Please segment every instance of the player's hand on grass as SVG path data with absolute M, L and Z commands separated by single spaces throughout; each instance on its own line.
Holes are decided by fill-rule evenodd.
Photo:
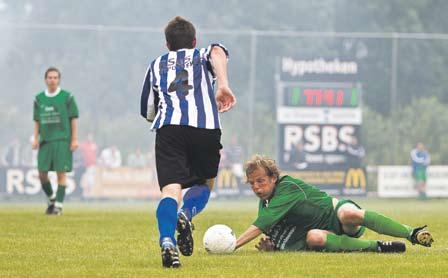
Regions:
M 39 141 L 37 139 L 33 139 L 32 142 L 32 148 L 33 150 L 37 150 L 39 147 Z
M 275 245 L 272 240 L 268 237 L 262 237 L 258 243 L 258 244 L 254 246 L 260 251 L 263 252 L 268 252 L 275 251 Z
M 218 107 L 218 111 L 222 113 L 227 111 L 231 109 L 236 103 L 236 99 L 232 91 L 229 87 L 225 86 L 222 86 L 217 89 L 216 95 L 216 99 Z
M 75 151 L 78 147 L 78 141 L 76 140 L 71 140 L 70 149 L 72 152 Z

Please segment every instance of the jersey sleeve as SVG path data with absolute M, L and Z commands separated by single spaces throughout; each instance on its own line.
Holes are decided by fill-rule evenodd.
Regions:
M 214 47 L 220 47 L 225 53 L 228 60 L 229 56 L 229 53 L 227 48 L 223 45 L 219 43 L 211 43 L 206 49 L 204 53 L 204 58 L 208 61 L 210 60 L 211 56 L 211 52 Z
M 142 92 L 141 90 L 140 107 L 140 115 L 148 121 L 153 122 L 155 118 L 156 114 L 156 110 L 157 106 L 155 102 L 156 98 L 154 93 L 152 89 L 153 74 L 151 69 L 153 62 L 148 67 L 144 78 Z
M 211 61 L 211 53 L 213 48 L 216 47 L 220 47 L 225 53 L 228 60 L 229 58 L 229 53 L 227 48 L 223 45 L 219 43 L 212 43 L 206 48 L 201 51 L 202 54 L 203 52 L 202 58 L 206 61 L 207 65 L 207 69 L 211 72 L 212 76 L 215 77 L 215 72 L 214 74 L 213 68 L 210 61 Z
M 37 98 L 37 96 L 34 100 L 33 107 L 33 120 L 37 122 L 41 121 L 40 120 L 39 113 L 39 104 Z
M 70 119 L 73 118 L 77 118 L 79 117 L 79 113 L 78 109 L 74 96 L 70 94 L 68 100 L 67 104 L 68 108 L 68 116 Z
M 270 229 L 280 221 L 297 203 L 304 199 L 304 193 L 300 190 L 298 186 L 294 186 L 294 184 L 283 184 L 281 183 L 276 190 L 278 190 L 268 204 L 265 205 L 261 204 L 260 205 L 258 216 L 253 225 L 261 229 L 264 233 L 268 233 Z

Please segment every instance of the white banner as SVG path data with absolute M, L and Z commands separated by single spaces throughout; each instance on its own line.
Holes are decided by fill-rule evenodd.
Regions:
M 345 124 L 360 125 L 362 122 L 362 113 L 360 108 L 313 108 L 281 107 L 277 107 L 277 119 L 278 123 L 285 124 Z
M 417 197 L 418 195 L 412 175 L 412 168 L 409 166 L 378 166 L 378 196 L 381 197 L 404 198 L 413 197 Z M 448 166 L 429 166 L 427 174 L 427 197 L 448 197 Z

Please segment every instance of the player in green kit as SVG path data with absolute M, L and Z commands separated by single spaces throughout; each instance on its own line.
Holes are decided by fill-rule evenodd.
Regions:
M 60 79 L 61 75 L 59 70 L 52 67 L 45 72 L 45 81 L 47 86 L 46 90 L 37 94 L 34 101 L 33 118 L 35 123 L 34 128 L 34 139 L 32 145 L 33 149 L 39 149 L 38 154 L 38 166 L 39 176 L 43 190 L 48 198 L 48 206 L 45 214 L 59 215 L 62 214 L 62 205 L 64 200 L 66 187 L 66 172 L 72 171 L 72 152 L 78 147 L 77 136 L 77 127 L 78 109 L 73 95 L 59 87 Z M 58 184 L 57 191 L 53 191 L 48 175 L 48 171 L 56 171 Z
M 256 155 L 246 163 L 246 177 L 254 192 L 260 199 L 258 216 L 254 223 L 238 238 L 236 248 L 241 247 L 263 233 L 268 237 L 262 238 L 256 247 L 261 251 L 285 250 L 290 251 L 311 250 L 335 252 L 354 251 L 389 252 L 404 252 L 406 247 L 403 242 L 395 241 L 383 241 L 359 239 L 367 228 L 381 234 L 407 239 L 413 244 L 418 244 L 429 247 L 433 241 L 431 234 L 423 227 L 413 229 L 396 221 L 376 212 L 362 209 L 354 202 L 350 200 L 339 200 L 330 196 L 316 187 L 289 176 L 280 176 L 280 172 L 273 160 Z

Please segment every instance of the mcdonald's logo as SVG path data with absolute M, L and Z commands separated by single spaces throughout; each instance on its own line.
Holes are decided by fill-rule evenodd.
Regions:
M 365 174 L 364 169 L 360 168 L 350 168 L 347 172 L 345 180 L 345 187 L 348 188 L 352 188 L 350 187 L 356 188 L 360 187 L 362 188 L 366 188 L 366 183 L 367 183 Z
M 238 187 L 238 183 L 236 178 L 231 169 L 223 169 L 218 173 L 217 182 L 217 187 L 220 189 L 229 188 L 233 189 L 237 189 Z

